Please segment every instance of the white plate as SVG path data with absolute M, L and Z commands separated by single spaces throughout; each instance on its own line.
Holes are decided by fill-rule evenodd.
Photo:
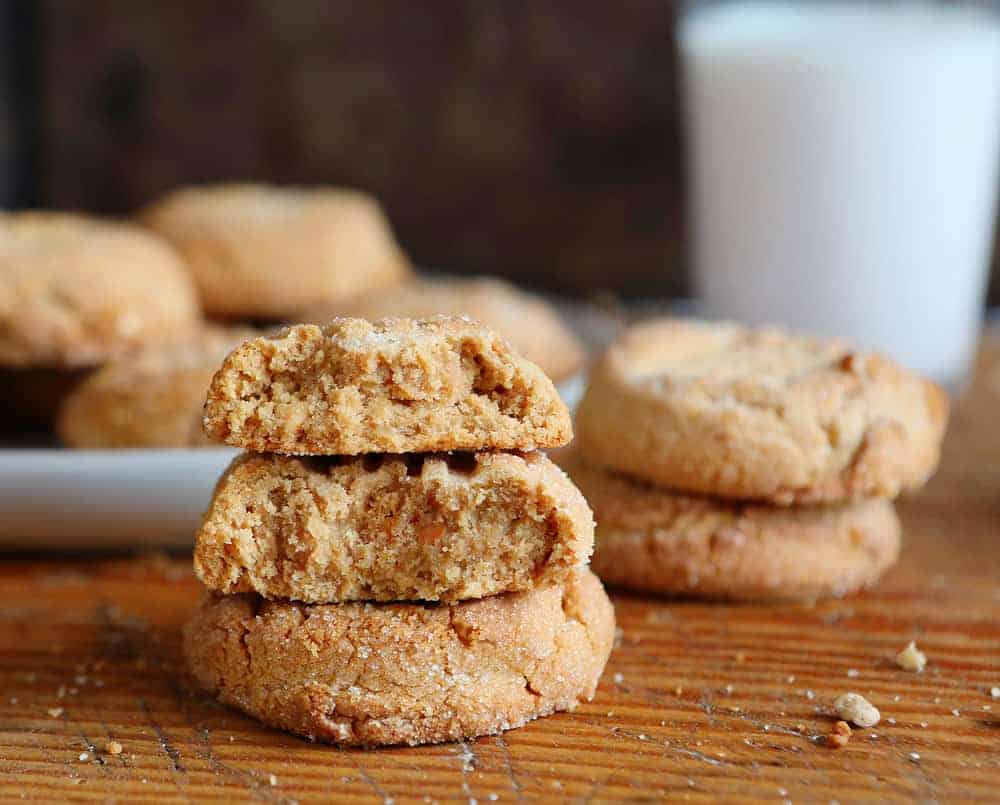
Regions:
M 0 449 L 0 546 L 30 549 L 55 548 L 162 547 L 190 545 L 201 515 L 206 507 L 216 480 L 238 451 L 230 448 L 103 450 L 48 449 Z

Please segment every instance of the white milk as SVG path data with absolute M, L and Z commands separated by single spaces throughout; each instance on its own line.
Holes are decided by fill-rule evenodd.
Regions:
M 947 383 L 957 382 L 966 367 L 978 332 L 992 238 L 1000 140 L 1000 23 L 975 9 L 918 4 L 882 5 L 742 2 L 697 8 L 681 22 L 679 40 L 684 60 L 694 203 L 696 285 L 710 315 L 730 317 L 751 323 L 780 322 L 797 329 L 847 337 L 884 352 Z

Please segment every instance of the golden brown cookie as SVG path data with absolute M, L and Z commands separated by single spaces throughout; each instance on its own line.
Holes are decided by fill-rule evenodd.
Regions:
M 339 303 L 327 303 L 306 308 L 299 317 L 302 321 L 322 323 L 336 316 L 352 316 L 374 320 L 386 318 L 417 318 L 435 315 L 466 316 L 505 337 L 519 353 L 536 364 L 557 382 L 567 379 L 582 368 L 585 358 L 584 347 L 550 304 L 540 297 L 519 289 L 507 282 L 494 278 L 451 278 L 420 279 Z
M 588 561 L 593 545 L 593 519 L 584 497 L 543 453 L 493 453 L 311 458 L 248 454 L 238 457 L 221 478 L 197 536 L 194 557 L 196 574 L 208 588 L 221 593 L 256 592 L 267 598 L 284 598 L 314 603 L 408 600 L 458 601 L 560 583 Z
M 172 242 L 184 257 L 197 284 L 205 310 L 214 315 L 279 319 L 319 300 L 340 299 L 395 283 L 410 273 L 409 262 L 400 249 L 378 204 L 368 195 L 351 190 L 328 188 L 287 188 L 247 184 L 228 184 L 189 188 L 173 192 L 140 213 L 138 220 Z
M 613 644 L 614 611 L 596 576 L 581 569 L 566 584 L 451 605 L 390 604 L 311 605 L 266 601 L 254 595 L 209 596 L 183 633 L 187 663 L 200 685 L 223 701 L 268 724 L 321 741 L 344 745 L 422 744 L 470 738 L 514 728 L 558 710 L 570 710 L 593 695 Z
M 205 429 L 214 439 L 259 452 L 318 455 L 344 455 L 498 449 L 528 450 L 565 444 L 572 436 L 569 414 L 551 381 L 538 367 L 518 356 L 502 338 L 467 319 L 436 317 L 421 320 L 397 319 L 371 323 L 362 319 L 335 319 L 323 327 L 300 324 L 244 344 L 227 358 L 211 384 L 205 410 Z
M 941 389 L 880 356 L 855 352 L 840 342 L 792 336 L 776 330 L 750 331 L 735 325 L 657 319 L 632 328 L 616 340 L 594 368 L 576 416 L 577 446 L 587 460 L 670 488 L 731 498 L 766 500 L 781 504 L 839 501 L 862 496 L 892 497 L 922 485 L 936 467 L 948 412 L 948 399 Z
M 181 343 L 148 348 L 110 363 L 91 375 L 66 398 L 57 420 L 57 432 L 66 446 L 81 448 L 178 447 L 211 445 L 202 428 L 203 406 L 209 385 L 215 372 L 228 353 L 258 333 L 248 328 L 208 327 Z
M 141 346 L 174 342 L 187 336 L 200 325 L 201 315 L 193 285 L 179 258 L 162 240 L 136 227 L 78 215 L 31 212 L 23 213 L 0 213 L 0 365 L 7 367 L 75 368 L 92 366 Z
M 900 549 L 900 525 L 891 502 L 884 499 L 864 499 L 852 503 L 806 507 L 778 507 L 681 495 L 585 464 L 573 451 L 567 451 L 559 460 L 593 508 L 597 523 L 593 569 L 607 584 L 658 593 L 747 600 L 808 599 L 849 594 L 875 583 L 896 560 Z

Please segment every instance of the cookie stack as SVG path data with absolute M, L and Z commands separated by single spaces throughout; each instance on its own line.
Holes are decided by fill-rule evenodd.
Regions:
M 270 724 L 316 739 L 344 745 L 420 744 L 494 733 L 591 698 L 610 651 L 614 628 L 613 610 L 597 578 L 586 567 L 593 542 L 592 514 L 578 489 L 537 449 L 565 445 L 571 437 L 570 417 L 550 380 L 499 337 L 466 319 L 439 317 L 417 320 L 336 319 L 323 327 L 302 324 L 247 342 L 230 354 L 212 382 L 205 408 L 205 430 L 216 439 L 248 449 L 221 477 L 195 542 L 195 571 L 211 592 L 185 630 L 185 655 L 198 682 L 221 699 Z
M 897 560 L 901 529 L 891 501 L 902 492 L 918 489 L 936 468 L 949 408 L 944 391 L 878 355 L 858 353 L 839 341 L 796 337 L 777 330 L 751 331 L 736 325 L 658 319 L 629 329 L 612 344 L 594 369 L 576 417 L 577 443 L 564 465 L 592 505 L 598 525 L 593 568 L 609 583 L 655 592 L 741 599 L 808 598 L 846 594 L 872 584 Z
M 0 419 L 48 428 L 62 399 L 91 369 L 139 349 L 165 347 L 177 343 L 202 325 L 196 291 L 181 260 L 165 242 L 138 227 L 76 214 L 24 212 L 0 214 Z

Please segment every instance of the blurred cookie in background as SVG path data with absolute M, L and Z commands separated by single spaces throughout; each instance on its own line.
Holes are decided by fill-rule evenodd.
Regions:
M 556 382 L 564 381 L 579 371 L 585 363 L 586 353 L 582 344 L 552 306 L 540 297 L 522 290 L 500 279 L 483 277 L 473 278 L 424 278 L 335 304 L 314 305 L 301 311 L 298 321 L 322 323 L 336 316 L 352 316 L 375 320 L 385 318 L 417 318 L 435 315 L 467 316 L 506 338 L 519 353 L 537 365 Z
M 397 243 L 378 202 L 364 193 L 340 188 L 298 188 L 248 184 L 226 184 L 177 190 L 139 212 L 138 221 L 169 240 L 180 251 L 197 286 L 206 312 L 214 316 L 270 320 L 283 318 L 308 305 L 321 301 L 342 299 L 399 282 L 410 274 L 410 263 Z
M 207 390 L 214 374 L 229 352 L 258 333 L 248 328 L 208 327 L 182 343 L 147 349 L 108 364 L 83 381 L 65 400 L 57 420 L 57 433 L 66 446 L 80 448 L 181 447 L 208 446 L 212 443 L 202 430 L 202 412 Z
M 164 241 L 138 227 L 81 215 L 43 212 L 0 213 L 0 409 L 20 425 L 47 426 L 62 397 L 90 368 L 142 346 L 169 343 L 185 337 L 201 326 L 201 313 L 193 283 L 178 256 Z

